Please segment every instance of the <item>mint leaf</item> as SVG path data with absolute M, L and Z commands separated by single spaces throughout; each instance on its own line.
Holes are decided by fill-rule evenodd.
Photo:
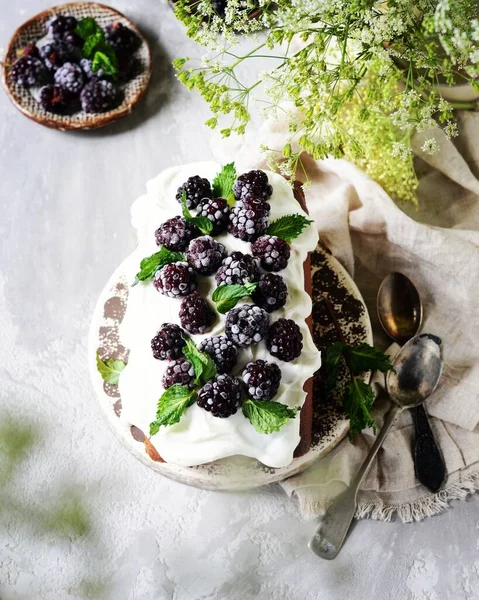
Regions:
M 225 314 L 230 310 L 235 307 L 239 300 L 252 294 L 257 287 L 258 283 L 253 283 L 247 282 L 243 285 L 239 284 L 223 284 L 216 288 L 212 296 L 212 300 L 216 303 L 216 307 L 219 313 Z
M 96 51 L 92 63 L 92 72 L 98 72 L 101 68 L 106 76 L 110 76 L 115 78 L 118 74 L 118 69 L 116 57 L 113 57 L 104 51 Z
M 195 373 L 195 379 L 194 383 L 197 385 L 202 385 L 215 377 L 217 373 L 217 369 L 215 364 L 211 357 L 208 353 L 199 351 L 194 341 L 190 339 L 185 339 L 186 344 L 183 349 L 183 353 L 185 357 L 193 366 Z
M 99 31 L 103 33 L 103 31 L 97 23 L 95 19 L 91 17 L 85 17 L 79 21 L 75 30 L 75 33 L 85 40 L 89 37 L 95 35 Z
M 162 246 L 159 252 L 157 252 L 150 256 L 143 259 L 140 264 L 140 271 L 137 273 L 135 281 L 132 285 L 136 285 L 140 281 L 145 281 L 153 278 L 156 272 L 164 266 L 173 262 L 181 261 L 181 262 L 185 261 L 185 256 L 181 253 L 171 251 Z
M 150 436 L 156 435 L 162 425 L 166 426 L 178 423 L 185 410 L 195 402 L 197 396 L 196 391 L 191 390 L 187 387 L 176 384 L 166 390 L 159 399 L 157 409 L 156 420 L 150 424 Z
M 97 368 L 103 380 L 113 385 L 118 384 L 120 374 L 126 366 L 125 362 L 119 359 L 110 359 L 102 360 L 98 351 L 97 350 L 96 358 Z
M 278 431 L 291 419 L 295 417 L 299 410 L 298 408 L 291 408 L 278 402 L 270 401 L 257 401 L 250 399 L 243 401 L 242 409 L 245 416 L 259 433 L 269 434 Z
M 183 217 L 188 221 L 196 226 L 204 235 L 210 234 L 213 228 L 213 224 L 211 220 L 206 217 L 202 216 L 193 216 L 190 212 L 187 206 L 186 197 L 186 193 L 183 189 L 181 201 Z
M 338 379 L 344 352 L 346 348 L 346 345 L 340 342 L 336 342 L 327 348 L 324 354 L 324 370 L 327 375 L 325 381 L 325 387 L 329 390 L 333 389 Z
M 382 372 L 386 372 L 394 369 L 389 357 L 383 352 L 365 343 L 354 346 L 350 346 L 346 348 L 349 356 L 352 368 L 355 374 L 358 374 L 367 371 L 374 370 L 378 370 Z
M 216 176 L 213 182 L 213 197 L 221 197 L 227 200 L 227 201 L 230 206 L 235 203 L 235 199 L 233 191 L 233 185 L 237 177 L 234 161 L 224 166 L 220 172 Z
M 276 220 L 270 223 L 266 231 L 269 235 L 273 235 L 283 239 L 287 242 L 289 242 L 299 236 L 307 225 L 313 223 L 313 221 L 306 218 L 303 215 L 297 214 L 283 216 Z
M 371 426 L 375 431 L 375 423 L 370 411 L 374 400 L 374 393 L 372 387 L 359 378 L 352 378 L 347 384 L 345 389 L 343 403 L 345 412 L 350 421 L 350 427 L 349 434 L 350 438 L 364 429 Z
M 88 36 L 85 40 L 82 50 L 84 57 L 89 58 L 93 56 L 98 45 L 104 43 L 105 37 L 103 30 L 99 29 L 92 34 Z

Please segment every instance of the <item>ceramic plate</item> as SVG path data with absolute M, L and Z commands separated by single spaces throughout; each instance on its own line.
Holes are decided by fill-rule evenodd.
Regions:
M 301 457 L 295 458 L 289 466 L 275 469 L 266 466 L 254 459 L 239 456 L 231 457 L 195 467 L 183 467 L 157 461 L 157 453 L 139 429 L 126 425 L 120 418 L 122 408 L 118 388 L 103 381 L 96 367 L 96 353 L 99 349 L 102 356 L 127 360 L 128 350 L 120 344 L 118 330 L 125 313 L 130 282 L 125 278 L 125 267 L 130 257 L 115 271 L 103 290 L 94 312 L 89 337 L 89 364 L 92 381 L 97 397 L 110 425 L 121 442 L 141 461 L 159 473 L 175 480 L 197 487 L 214 490 L 244 490 L 280 481 L 302 471 L 331 450 L 343 439 L 348 430 L 348 423 L 338 406 L 338 397 L 341 393 L 341 388 L 347 380 L 347 374 L 343 373 L 335 396 L 321 394 L 321 376 L 315 380 L 315 406 L 313 424 L 313 443 L 309 452 Z M 323 349 L 337 340 L 335 329 L 323 300 L 326 294 L 334 307 L 344 335 L 349 343 L 372 343 L 372 329 L 367 311 L 359 291 L 351 278 L 337 260 L 319 245 L 317 250 L 311 254 L 313 293 L 313 337 L 318 348 Z
M 150 50 L 147 42 L 134 24 L 121 13 L 110 7 L 100 4 L 89 2 L 74 2 L 56 6 L 33 17 L 27 21 L 16 30 L 6 50 L 2 70 L 2 79 L 8 95 L 15 106 L 26 116 L 43 125 L 61 130 L 79 130 L 100 128 L 118 119 L 129 115 L 134 107 L 144 95 L 147 89 L 151 74 L 152 62 Z M 46 23 L 54 16 L 59 14 L 72 15 L 79 20 L 85 17 L 93 17 L 102 27 L 117 21 L 135 31 L 141 40 L 141 45 L 135 55 L 139 62 L 136 76 L 127 83 L 121 87 L 123 99 L 120 105 L 108 112 L 97 114 L 91 114 L 81 111 L 71 115 L 58 115 L 45 111 L 42 107 L 34 98 L 28 89 L 20 86 L 14 82 L 11 76 L 11 68 L 18 57 L 18 53 L 29 43 L 37 41 L 45 35 Z

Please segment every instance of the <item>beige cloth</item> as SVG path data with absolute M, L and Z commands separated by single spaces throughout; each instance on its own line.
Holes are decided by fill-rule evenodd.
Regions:
M 377 322 L 375 300 L 380 281 L 391 271 L 402 271 L 414 281 L 423 299 L 425 316 L 422 330 L 439 335 L 443 341 L 445 368 L 441 384 L 426 406 L 434 432 L 445 458 L 448 477 L 441 491 L 434 495 L 419 484 L 415 477 L 412 457 L 413 431 L 411 416 L 407 411 L 400 417 L 364 481 L 358 496 L 358 517 L 390 519 L 396 512 L 403 521 L 417 520 L 444 510 L 451 499 L 460 498 L 479 488 L 479 145 L 479 114 L 463 113 L 459 115 L 460 135 L 454 142 L 440 138 L 441 152 L 420 162 L 420 207 L 397 206 L 380 186 L 351 164 L 343 160 L 307 161 L 307 168 L 313 183 L 307 193 L 308 207 L 318 227 L 322 240 L 353 276 L 367 304 L 375 335 L 375 344 L 385 348 L 388 343 Z M 346 439 L 332 452 L 305 472 L 280 484 L 287 493 L 298 498 L 303 516 L 311 518 L 322 513 L 331 500 L 351 482 L 374 439 L 373 433 L 367 430 L 352 443 Z M 282 124 L 266 122 L 255 135 L 244 142 L 238 140 L 221 145 L 221 161 L 231 157 L 242 170 L 263 164 L 258 150 L 259 144 L 280 149 L 288 136 Z M 378 397 L 374 410 L 379 425 L 388 404 L 387 399 Z M 416 140 L 416 147 L 420 148 L 421 140 Z

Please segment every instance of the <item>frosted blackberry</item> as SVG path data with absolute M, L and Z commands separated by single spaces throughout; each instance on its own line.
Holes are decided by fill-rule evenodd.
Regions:
M 245 304 L 235 308 L 228 312 L 225 325 L 225 332 L 228 338 L 235 344 L 240 347 L 246 347 L 260 342 L 267 334 L 269 322 L 269 316 L 267 312 L 258 306 Z
M 181 203 L 183 191 L 186 191 L 186 203 L 189 208 L 194 208 L 199 204 L 201 200 L 211 198 L 212 196 L 212 191 L 211 186 L 208 180 L 197 175 L 191 177 L 177 189 L 176 199 Z
M 262 170 L 253 170 L 239 176 L 233 186 L 233 191 L 237 201 L 245 198 L 268 199 L 272 193 L 272 187 L 268 182 L 268 177 Z
M 24 87 L 36 86 L 48 83 L 50 77 L 48 72 L 43 63 L 39 59 L 34 56 L 26 55 L 28 56 L 23 56 L 16 61 L 12 67 L 11 72 L 12 77 L 17 84 Z
M 244 254 L 237 251 L 224 259 L 216 274 L 215 278 L 218 285 L 225 284 L 243 284 L 247 281 L 252 282 L 258 281 L 260 276 L 259 269 L 259 261 L 248 254 Z
M 92 113 L 100 113 L 108 111 L 116 104 L 118 95 L 115 87 L 110 81 L 93 78 L 82 89 L 80 97 L 82 108 L 85 112 Z
M 72 94 L 75 95 L 79 94 L 85 83 L 85 77 L 81 68 L 78 64 L 70 63 L 68 62 L 61 66 L 55 73 L 54 79 L 56 84 L 63 89 Z
M 261 262 L 261 266 L 266 270 L 275 272 L 286 268 L 290 255 L 290 247 L 288 243 L 282 239 L 275 236 L 263 235 L 252 244 L 251 248 L 253 256 L 259 258 Z
M 163 267 L 155 274 L 154 285 L 158 291 L 169 297 L 175 298 L 187 296 L 193 292 L 196 288 L 196 277 L 194 271 L 187 263 L 181 262 L 173 262 Z
M 40 52 L 46 66 L 50 71 L 55 71 L 67 62 L 78 63 L 81 58 L 81 54 L 80 49 L 63 40 L 55 40 L 48 43 L 41 47 Z
M 287 287 L 282 277 L 278 274 L 268 273 L 261 276 L 257 287 L 252 296 L 254 302 L 259 306 L 269 312 L 276 310 L 284 306 L 286 302 L 288 294 Z
M 208 353 L 213 360 L 219 373 L 226 373 L 232 370 L 237 361 L 237 355 L 238 349 L 226 336 L 220 335 L 205 339 L 199 346 L 199 350 Z
M 196 271 L 204 275 L 211 275 L 217 270 L 226 254 L 225 246 L 215 240 L 210 235 L 206 235 L 195 238 L 191 241 L 186 252 L 186 257 L 189 264 Z
M 56 114 L 64 114 L 68 108 L 68 93 L 56 85 L 48 85 L 41 89 L 39 97 L 39 104 L 47 111 Z
M 159 360 L 176 359 L 181 357 L 183 353 L 183 349 L 186 343 L 183 337 L 184 332 L 177 324 L 165 323 L 161 327 L 157 334 L 152 338 L 151 343 L 152 352 L 154 357 Z
M 35 43 L 31 43 L 29 44 L 23 48 L 22 53 L 23 56 L 32 56 L 38 58 L 40 57 L 40 53 L 38 48 Z
M 156 241 L 157 245 L 162 245 L 173 251 L 182 251 L 186 249 L 193 238 L 200 235 L 200 231 L 196 227 L 181 216 L 176 216 L 163 223 L 155 232 Z
M 222 198 L 209 198 L 201 201 L 197 208 L 197 215 L 208 218 L 213 224 L 213 229 L 211 233 L 213 235 L 217 235 L 225 231 L 229 222 L 229 217 L 230 211 L 229 206 L 226 200 Z
M 282 375 L 280 368 L 274 363 L 267 362 L 260 359 L 254 362 L 250 362 L 245 368 L 242 375 L 245 384 L 249 395 L 256 400 L 272 400 L 276 395 L 278 391 Z
M 253 241 L 263 234 L 268 226 L 269 206 L 267 203 L 260 201 L 238 201 L 231 210 L 229 219 L 228 230 L 233 236 L 245 241 Z
M 206 383 L 200 391 L 198 395 L 197 405 L 206 410 L 216 417 L 226 418 L 236 413 L 241 401 L 241 385 L 239 380 L 229 375 L 221 374 L 214 379 Z
M 182 327 L 190 333 L 194 334 L 203 333 L 211 327 L 215 320 L 215 313 L 207 302 L 201 297 L 199 293 L 195 291 L 181 301 L 179 316 Z
M 72 45 L 81 49 L 82 49 L 84 44 L 84 40 L 74 32 L 70 31 L 65 33 L 62 37 L 63 40 L 68 43 Z
M 72 16 L 60 15 L 51 20 L 48 26 L 48 31 L 55 37 L 62 36 L 68 32 L 73 32 L 76 28 L 78 23 L 76 18 Z
M 187 387 L 191 389 L 194 387 L 195 374 L 194 369 L 190 362 L 184 357 L 173 361 L 169 364 L 164 374 L 162 381 L 163 387 L 166 389 L 176 384 Z
M 105 28 L 105 35 L 107 43 L 119 54 L 132 54 L 138 49 L 141 44 L 141 41 L 138 35 L 132 30 L 119 22 L 114 22 L 113 24 L 109 25 Z
M 281 318 L 272 324 L 269 330 L 266 342 L 271 355 L 287 362 L 292 361 L 300 355 L 303 347 L 302 341 L 303 337 L 298 326 L 293 320 Z

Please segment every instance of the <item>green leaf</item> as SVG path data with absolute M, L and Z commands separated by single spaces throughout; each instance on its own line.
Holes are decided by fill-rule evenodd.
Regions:
M 157 409 L 156 420 L 150 424 L 150 436 L 156 435 L 162 425 L 166 426 L 175 424 L 179 422 L 186 409 L 196 401 L 197 395 L 195 390 L 191 390 L 187 387 L 176 384 L 166 390 L 159 399 Z
M 103 51 L 96 51 L 92 63 L 92 71 L 96 72 L 102 69 L 105 75 L 110 76 L 114 78 L 118 75 L 118 70 L 116 58 L 112 61 L 112 57 Z
M 243 401 L 242 409 L 245 416 L 259 433 L 269 434 L 278 431 L 291 419 L 295 417 L 299 410 L 298 408 L 291 408 L 278 402 L 270 401 L 257 401 L 250 399 Z
M 75 30 L 75 33 L 85 40 L 89 37 L 94 35 L 99 31 L 104 32 L 93 17 L 85 17 L 79 21 Z
M 313 223 L 313 221 L 306 218 L 302 215 L 298 214 L 294 214 L 290 215 L 285 215 L 270 223 L 266 231 L 269 235 L 273 235 L 283 239 L 287 242 L 289 242 L 299 236 L 307 225 Z
M 190 212 L 187 206 L 186 193 L 183 189 L 181 201 L 183 217 L 188 221 L 193 224 L 205 235 L 210 234 L 213 228 L 213 224 L 211 220 L 206 217 L 202 216 L 193 216 Z
M 354 346 L 349 346 L 347 349 L 353 371 L 356 374 L 372 370 L 378 370 L 382 372 L 386 372 L 394 369 L 389 357 L 383 352 L 365 343 Z
M 346 348 L 345 344 L 340 342 L 336 342 L 329 346 L 328 346 L 324 354 L 324 370 L 327 375 L 325 381 L 325 387 L 329 390 L 333 389 L 337 381 L 339 374 L 343 358 L 343 354 Z
M 253 283 L 247 282 L 243 285 L 237 284 L 223 284 L 215 289 L 212 296 L 212 300 L 216 303 L 216 307 L 219 313 L 225 314 L 230 310 L 235 307 L 239 300 L 252 294 L 257 287 L 258 283 Z
M 173 262 L 179 261 L 184 262 L 185 258 L 184 254 L 171 251 L 162 246 L 160 250 L 152 255 L 143 259 L 140 264 L 140 271 L 137 273 L 135 281 L 132 285 L 136 285 L 140 281 L 145 281 L 153 278 L 156 272 L 164 266 Z
M 227 200 L 227 201 L 230 206 L 235 203 L 235 199 L 233 191 L 233 185 L 237 177 L 234 161 L 224 166 L 220 172 L 216 176 L 213 182 L 213 193 L 214 197 L 221 197 Z
M 345 390 L 343 402 L 345 412 L 350 421 L 350 429 L 349 434 L 350 438 L 364 429 L 371 426 L 375 431 L 375 424 L 370 411 L 374 400 L 374 393 L 372 387 L 359 378 L 353 378 L 347 384 Z
M 110 359 L 102 360 L 98 351 L 97 350 L 96 358 L 97 368 L 103 380 L 113 385 L 118 384 L 120 374 L 126 366 L 125 362 L 119 359 Z
M 193 366 L 195 373 L 195 385 L 202 385 L 215 377 L 217 373 L 217 369 L 215 364 L 211 357 L 208 353 L 199 351 L 194 341 L 190 339 L 185 339 L 186 344 L 183 349 L 183 353 L 185 357 Z
M 84 44 L 82 50 L 83 55 L 87 58 L 91 58 L 94 54 L 96 49 L 100 44 L 104 43 L 105 36 L 103 30 L 99 29 L 85 39 Z

